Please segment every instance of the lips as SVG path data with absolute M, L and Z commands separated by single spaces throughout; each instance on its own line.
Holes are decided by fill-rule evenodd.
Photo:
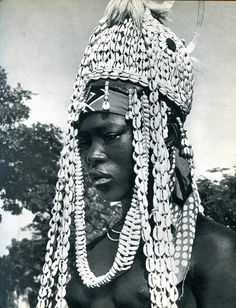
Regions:
M 95 186 L 104 185 L 110 182 L 111 180 L 111 176 L 101 171 L 97 170 L 89 172 L 89 174 L 93 183 Z

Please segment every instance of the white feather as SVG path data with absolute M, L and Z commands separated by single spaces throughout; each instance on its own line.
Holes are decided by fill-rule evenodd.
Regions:
M 195 31 L 192 39 L 187 46 L 187 50 L 189 54 L 191 54 L 195 48 L 199 37 L 200 35 L 200 31 L 203 23 L 204 15 L 205 5 L 205 1 L 198 1 L 198 12 L 196 25 L 196 29 Z
M 163 19 L 165 15 L 170 9 L 174 4 L 175 1 L 165 1 L 159 4 L 158 1 L 152 0 L 111 0 L 108 4 L 105 13 L 109 20 L 111 24 L 118 24 L 123 22 L 126 17 L 131 17 L 137 25 L 140 25 L 144 14 L 145 10 L 148 9 L 157 16 L 157 19 Z

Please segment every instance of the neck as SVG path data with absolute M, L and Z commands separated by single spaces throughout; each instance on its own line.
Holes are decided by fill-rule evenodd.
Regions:
M 132 195 L 130 196 L 128 196 L 121 201 L 122 207 L 122 219 L 125 219 L 125 217 L 130 207 L 132 199 Z
M 124 220 L 127 213 L 131 205 L 132 200 L 133 196 L 133 194 L 129 195 L 122 200 L 121 199 L 122 209 L 122 219 Z M 153 206 L 153 181 L 149 181 L 148 190 L 147 198 L 148 200 L 148 207 L 149 213 L 150 213 Z

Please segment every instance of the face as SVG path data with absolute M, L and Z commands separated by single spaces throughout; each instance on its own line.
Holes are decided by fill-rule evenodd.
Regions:
M 125 116 L 108 113 L 106 114 L 97 112 L 84 115 L 80 121 L 79 130 L 79 137 L 78 137 L 81 156 L 83 164 L 88 170 L 89 174 L 94 185 L 104 199 L 110 201 L 121 201 L 132 196 L 132 190 L 134 182 L 133 162 L 132 155 L 133 151 L 132 142 L 132 128 L 125 120 Z

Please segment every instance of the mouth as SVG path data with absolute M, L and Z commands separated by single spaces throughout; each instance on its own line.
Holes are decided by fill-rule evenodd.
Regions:
M 94 179 L 93 183 L 95 186 L 99 186 L 107 184 L 112 180 L 109 178 L 100 178 L 95 180 Z
M 111 180 L 111 176 L 100 171 L 94 171 L 89 173 L 92 181 L 93 185 L 98 186 L 108 184 Z

